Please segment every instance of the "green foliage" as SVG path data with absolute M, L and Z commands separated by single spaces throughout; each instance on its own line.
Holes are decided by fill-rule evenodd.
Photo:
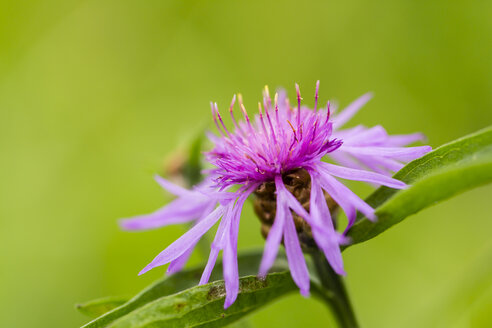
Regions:
M 254 276 L 248 276 L 240 279 L 240 290 L 237 301 L 225 311 L 223 307 L 225 295 L 224 281 L 218 281 L 205 285 L 192 288 L 176 294 L 160 298 L 119 319 L 109 326 L 117 328 L 158 327 L 221 327 L 235 321 L 281 296 L 296 289 L 288 270 L 280 273 L 268 274 L 265 280 L 261 280 Z
M 203 267 L 196 268 L 182 271 L 167 277 L 160 279 L 142 291 L 126 303 L 106 313 L 100 317 L 86 324 L 83 328 L 99 328 L 106 327 L 114 321 L 141 307 L 162 297 L 174 294 L 197 285 L 203 271 Z M 253 251 L 238 255 L 239 269 L 240 275 L 245 276 L 256 274 L 258 269 L 259 262 L 262 252 L 260 251 Z M 218 261 L 212 273 L 210 280 L 213 281 L 222 279 L 222 263 Z M 272 271 L 285 270 L 284 258 L 281 255 L 273 267 Z
M 76 309 L 87 316 L 95 318 L 100 316 L 122 305 L 128 301 L 128 298 L 120 297 L 105 297 L 76 305 Z
M 423 209 L 464 191 L 488 183 L 492 181 L 492 128 L 485 129 L 442 146 L 407 165 L 393 177 L 410 184 L 409 188 L 400 191 L 385 187 L 381 187 L 368 197 L 367 202 L 376 209 L 378 220 L 375 224 L 366 218 L 361 218 L 350 230 L 348 235 L 352 238 L 352 245 L 371 239 L 409 216 Z

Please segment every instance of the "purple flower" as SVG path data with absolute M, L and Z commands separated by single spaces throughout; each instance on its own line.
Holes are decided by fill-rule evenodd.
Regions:
M 223 273 L 226 290 L 225 309 L 234 302 L 239 291 L 237 256 L 237 242 L 240 217 L 245 200 L 253 193 L 267 186 L 274 186 L 274 219 L 267 236 L 263 257 L 259 269 L 259 276 L 264 277 L 273 264 L 278 252 L 279 246 L 283 242 L 293 279 L 304 296 L 309 294 L 309 275 L 296 228 L 294 216 L 298 217 L 309 226 L 313 241 L 324 254 L 336 273 L 345 274 L 340 248 L 346 238 L 335 230 L 327 200 L 327 194 L 344 211 L 348 218 L 347 230 L 355 221 L 357 210 L 371 220 L 375 219 L 374 210 L 341 182 L 337 178 L 360 181 L 401 189 L 405 184 L 388 176 L 388 172 L 397 169 L 397 165 L 417 157 L 430 150 L 430 147 L 404 148 L 400 146 L 421 138 L 416 136 L 388 136 L 382 127 L 368 128 L 360 127 L 344 130 L 338 130 L 371 96 L 364 95 L 331 120 L 329 102 L 325 109 L 318 109 L 318 87 L 317 83 L 314 110 L 301 106 L 301 96 L 297 85 L 297 108 L 291 108 L 284 92 L 275 95 L 273 103 L 266 87 L 264 92 L 263 105 L 259 102 L 259 112 L 250 119 L 239 96 L 239 106 L 245 119 L 237 122 L 233 112 L 235 96 L 229 110 L 234 127 L 231 131 L 224 123 L 216 104 L 212 104 L 212 114 L 220 135 L 209 135 L 215 147 L 205 155 L 212 168 L 206 171 L 207 176 L 204 182 L 190 190 L 176 186 L 159 177 L 155 177 L 161 186 L 178 197 L 173 202 L 151 214 L 121 221 L 124 229 L 131 230 L 150 229 L 170 224 L 194 221 L 194 226 L 162 252 L 139 273 L 143 274 L 153 268 L 170 263 L 168 273 L 181 269 L 198 241 L 207 231 L 220 221 L 211 249 L 210 255 L 199 284 L 207 283 L 220 251 L 223 250 Z M 301 204 L 299 195 L 291 193 L 292 188 L 286 181 L 288 175 L 299 170 L 306 173 L 309 180 L 304 191 L 308 201 Z M 327 155 L 344 167 L 322 161 Z

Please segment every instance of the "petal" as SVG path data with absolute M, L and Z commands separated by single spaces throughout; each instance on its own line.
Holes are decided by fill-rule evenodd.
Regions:
M 420 133 L 412 133 L 414 134 L 394 135 L 389 136 L 387 141 L 384 145 L 395 147 L 399 147 L 408 145 L 418 141 L 424 141 L 426 140 L 426 136 L 424 134 Z
M 379 125 L 369 128 L 364 127 L 356 132 L 355 128 L 352 133 L 348 133 L 343 137 L 340 138 L 344 140 L 345 145 L 357 146 L 370 145 L 374 145 L 382 143 L 388 140 L 388 134 L 382 126 Z M 342 135 L 345 130 L 344 130 L 337 132 Z
M 333 152 L 328 154 L 329 157 L 336 163 L 343 166 L 348 167 L 360 169 L 364 168 L 363 167 L 360 163 L 355 160 L 352 154 L 350 154 L 343 152 L 343 144 L 340 148 Z
M 226 236 L 226 243 L 223 254 L 223 273 L 225 285 L 226 292 L 226 296 L 224 304 L 224 309 L 228 308 L 232 304 L 233 304 L 237 297 L 239 289 L 239 279 L 237 257 L 237 240 L 239 225 L 239 215 L 235 214 L 231 221 L 229 232 Z
M 384 157 L 376 157 L 372 156 L 356 155 L 357 159 L 362 163 L 371 169 L 382 174 L 385 174 L 389 176 L 393 175 L 389 171 L 397 172 L 405 166 L 405 165 L 393 159 Z
M 169 181 L 165 179 L 158 175 L 154 175 L 154 178 L 159 185 L 164 189 L 173 194 L 179 197 L 188 196 L 193 193 L 191 192 L 193 191 L 188 190 Z
M 372 93 L 367 93 L 357 99 L 350 104 L 343 110 L 334 118 L 333 126 L 336 130 L 342 126 L 354 116 L 360 109 L 363 106 L 372 98 Z
M 226 296 L 224 304 L 225 309 L 232 305 L 236 299 L 239 291 L 239 279 L 237 255 L 237 243 L 240 218 L 244 202 L 250 194 L 257 187 L 254 187 L 243 193 L 238 199 L 233 211 L 231 221 L 229 227 L 229 232 L 226 236 L 226 242 L 224 250 L 223 266 L 223 270 L 226 292 Z
M 349 224 L 348 228 L 354 223 L 355 217 L 354 213 L 352 212 L 352 208 L 356 208 L 360 211 L 367 217 L 372 220 L 375 220 L 374 210 L 354 193 L 348 188 L 329 174 L 327 174 L 319 170 L 320 174 L 320 181 L 322 185 L 323 189 L 325 189 L 336 202 L 340 205 L 347 215 L 349 219 Z M 349 212 L 348 214 L 346 208 Z
M 231 219 L 231 215 L 233 203 L 231 202 L 226 208 L 225 213 L 220 223 L 218 228 L 213 242 L 211 245 L 211 249 L 207 263 L 200 280 L 199 285 L 202 285 L 208 283 L 211 274 L 216 262 L 219 252 L 223 248 L 225 241 L 224 235 L 228 233 Z
M 196 243 L 190 247 L 180 256 L 174 260 L 170 262 L 170 264 L 166 272 L 168 274 L 172 274 L 182 270 L 192 253 L 196 245 Z
M 140 275 L 154 268 L 165 264 L 177 258 L 181 255 L 188 249 L 190 245 L 198 241 L 220 218 L 224 213 L 224 206 L 219 206 L 205 218 L 199 222 L 182 236 L 154 258 L 154 260 L 143 269 L 139 274 Z
M 406 187 L 405 183 L 387 176 L 381 174 L 375 173 L 369 171 L 361 170 L 339 166 L 328 163 L 321 162 L 318 166 L 321 169 L 330 174 L 340 178 L 351 180 L 363 181 L 378 184 L 397 189 L 402 189 Z
M 379 156 L 392 158 L 397 159 L 403 161 L 410 161 L 420 157 L 433 149 L 429 146 L 409 147 L 408 148 L 396 147 L 358 147 L 346 146 L 342 149 L 355 155 L 359 154 L 364 155 Z
M 299 215 L 304 218 L 309 218 L 309 214 L 300 203 L 286 188 L 280 176 L 277 176 L 275 179 L 276 185 L 277 197 L 281 196 L 281 198 L 285 200 L 290 208 Z
M 302 295 L 305 296 L 309 296 L 310 279 L 306 263 L 299 242 L 292 215 L 290 211 L 286 212 L 284 231 L 284 245 L 292 278 L 299 288 Z
M 273 264 L 276 258 L 278 251 L 282 238 L 284 228 L 284 224 L 286 216 L 289 211 L 287 204 L 283 202 L 281 197 L 277 197 L 276 211 L 276 215 L 272 226 L 268 234 L 265 245 L 262 260 L 260 265 L 259 274 L 260 277 L 265 277 Z
M 121 228 L 125 230 L 144 230 L 151 229 L 173 224 L 185 223 L 203 216 L 207 209 L 216 204 L 216 200 L 212 199 L 204 201 L 203 197 L 196 198 L 179 198 L 151 214 L 142 215 L 127 219 L 121 219 L 119 223 Z
M 334 228 L 329 209 L 323 194 L 321 186 L 315 173 L 310 171 L 311 177 L 311 185 L 310 212 L 311 216 L 314 221 L 322 222 L 325 229 L 321 231 L 315 227 L 313 230 L 313 236 L 319 248 L 324 252 L 325 256 L 335 272 L 342 275 L 346 274 L 344 269 L 343 262 L 339 245 L 339 238 Z

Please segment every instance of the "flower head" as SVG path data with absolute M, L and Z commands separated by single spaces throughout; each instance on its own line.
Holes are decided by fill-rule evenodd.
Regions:
M 227 295 L 224 306 L 228 307 L 234 302 L 239 291 L 237 257 L 237 241 L 241 212 L 246 199 L 253 193 L 266 198 L 269 205 L 270 217 L 264 253 L 259 270 L 260 277 L 265 276 L 275 260 L 280 244 L 284 245 L 292 277 L 303 295 L 309 295 L 309 276 L 300 241 L 299 225 L 303 225 L 316 247 L 323 252 L 336 273 L 345 274 L 339 245 L 347 239 L 335 230 L 328 201 L 336 203 L 349 218 L 345 233 L 355 221 L 357 210 L 371 220 L 375 219 L 374 210 L 341 182 L 337 178 L 361 181 L 400 189 L 405 187 L 404 183 L 388 176 L 388 171 L 397 169 L 396 164 L 418 157 L 431 149 L 419 147 L 408 148 L 398 147 L 416 138 L 397 138 L 388 136 L 382 128 L 357 127 L 349 130 L 334 130 L 351 117 L 367 100 L 368 95 L 356 101 L 332 120 L 330 116 L 330 102 L 324 109 L 318 109 L 318 93 L 319 83 L 316 84 L 314 110 L 301 105 L 301 94 L 296 84 L 297 106 L 292 108 L 284 92 L 275 95 L 273 102 L 266 87 L 257 115 L 249 116 L 240 96 L 236 98 L 245 120 L 236 121 L 233 111 L 236 100 L 235 96 L 229 109 L 234 129 L 227 128 L 216 104 L 212 104 L 212 114 L 219 133 L 210 137 L 215 147 L 205 155 L 212 167 L 203 182 L 190 191 L 174 185 L 157 176 L 158 183 L 179 197 L 168 205 L 152 214 L 122 221 L 122 227 L 131 230 L 147 229 L 169 224 L 192 221 L 196 222 L 192 228 L 157 256 L 141 273 L 161 265 L 171 263 L 168 271 L 173 272 L 181 268 L 199 239 L 220 220 L 207 264 L 199 284 L 207 283 L 219 253 L 223 250 L 223 273 Z M 327 155 L 345 166 L 340 166 L 322 161 Z

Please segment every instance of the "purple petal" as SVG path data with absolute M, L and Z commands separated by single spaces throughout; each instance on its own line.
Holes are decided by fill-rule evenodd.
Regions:
M 217 230 L 213 243 L 211 245 L 211 249 L 207 263 L 200 280 L 199 285 L 202 285 L 208 283 L 211 274 L 216 262 L 219 252 L 223 248 L 225 241 L 225 235 L 229 233 L 229 228 L 231 219 L 231 215 L 233 203 L 231 202 L 226 208 L 225 212 Z
M 290 212 L 288 206 L 282 198 L 277 195 L 276 216 L 273 224 L 268 234 L 265 245 L 262 260 L 260 265 L 259 274 L 260 277 L 265 277 L 273 264 L 275 260 L 282 238 L 284 227 L 284 223 L 288 212 Z M 276 177 L 275 180 L 276 181 L 280 179 L 281 182 L 281 177 Z
M 169 181 L 165 179 L 158 175 L 154 175 L 154 178 L 159 185 L 164 189 L 173 194 L 179 197 L 188 196 L 193 192 L 189 190 L 188 190 Z
M 391 176 L 392 175 L 391 171 L 396 172 L 405 166 L 405 165 L 395 160 L 390 158 L 380 157 L 357 155 L 357 159 L 362 163 L 372 170 L 379 173 L 384 175 Z
M 165 264 L 177 258 L 181 255 L 188 249 L 190 245 L 198 241 L 220 218 L 224 213 L 224 206 L 220 206 L 198 223 L 158 255 L 154 259 L 151 263 L 146 266 L 139 274 L 140 275 L 154 268 Z
M 372 98 L 372 93 L 367 93 L 357 99 L 350 104 L 343 110 L 334 118 L 333 126 L 336 130 L 342 126 L 354 116 L 360 109 L 363 106 Z
M 213 199 L 207 200 L 202 197 L 200 198 L 195 197 L 193 198 L 179 198 L 151 214 L 142 215 L 127 219 L 122 219 L 119 223 L 122 229 L 127 230 L 144 230 L 156 228 L 172 224 L 176 224 L 188 222 L 201 217 L 207 210 L 216 204 L 216 200 Z
M 373 145 L 378 144 L 384 142 L 388 139 L 388 134 L 382 126 L 378 125 L 377 126 L 370 128 L 363 127 L 359 129 L 352 129 L 339 131 L 336 136 L 339 137 L 343 140 L 345 145 L 360 146 L 369 145 Z M 348 131 L 345 133 L 343 132 Z
M 354 159 L 354 157 L 350 154 L 343 152 L 343 145 L 342 147 L 338 149 L 334 152 L 328 154 L 329 157 L 336 163 L 344 166 L 353 168 L 362 169 L 364 166 L 360 163 Z
M 349 220 L 349 226 L 354 223 L 355 217 L 355 213 L 353 213 L 352 208 L 355 207 L 371 220 L 375 220 L 374 210 L 366 203 L 355 194 L 348 188 L 329 174 L 327 174 L 320 170 L 320 181 L 322 186 L 345 212 Z M 349 213 L 346 213 L 348 209 Z
M 421 133 L 412 133 L 414 134 L 397 135 L 393 135 L 389 136 L 387 141 L 384 145 L 395 147 L 400 147 L 408 145 L 418 141 L 425 141 L 426 139 L 425 135 Z
M 253 187 L 242 194 L 238 199 L 233 211 L 231 221 L 229 227 L 229 232 L 226 236 L 226 241 L 224 251 L 223 266 L 223 270 L 226 292 L 226 297 L 224 305 L 225 310 L 236 300 L 239 290 L 239 280 L 237 256 L 237 243 L 239 228 L 239 223 L 243 205 L 249 194 L 257 187 Z
M 358 147 L 346 146 L 342 149 L 355 155 L 366 155 L 387 157 L 397 159 L 403 161 L 410 161 L 420 157 L 433 149 L 429 146 L 424 146 L 403 148 L 399 147 Z
M 180 256 L 174 260 L 170 262 L 170 264 L 166 272 L 168 274 L 172 274 L 182 270 L 192 253 L 196 245 L 196 243 L 195 243 L 186 251 Z
M 321 186 L 318 181 L 315 172 L 311 173 L 311 186 L 310 209 L 310 213 L 313 220 L 318 222 L 323 225 L 324 228 L 321 232 L 318 228 L 313 228 L 313 236 L 317 244 L 324 253 L 328 261 L 336 273 L 343 275 L 347 274 L 344 269 L 343 262 L 339 245 L 339 238 L 334 228 L 329 209 L 323 194 Z
M 405 183 L 387 176 L 380 174 L 367 171 L 344 167 L 322 162 L 317 166 L 322 169 L 326 172 L 332 175 L 336 176 L 340 178 L 352 180 L 363 181 L 382 185 L 397 189 L 402 189 L 406 187 Z
M 286 188 L 281 178 L 278 179 L 281 183 L 277 183 L 277 177 L 276 179 L 276 183 L 277 197 L 278 197 L 280 193 L 281 198 L 285 200 L 290 208 L 299 215 L 304 218 L 304 219 L 309 218 L 309 214 L 300 203 Z
M 310 281 L 307 266 L 299 242 L 292 215 L 290 211 L 286 211 L 284 230 L 284 245 L 292 278 L 299 288 L 302 295 L 307 297 L 309 294 Z
M 239 219 L 240 213 L 236 212 L 231 221 L 229 232 L 226 236 L 226 243 L 223 254 L 223 273 L 226 292 L 226 296 L 224 304 L 224 309 L 228 308 L 232 304 L 233 304 L 237 297 L 239 289 L 239 279 L 237 257 L 237 241 L 239 225 Z

